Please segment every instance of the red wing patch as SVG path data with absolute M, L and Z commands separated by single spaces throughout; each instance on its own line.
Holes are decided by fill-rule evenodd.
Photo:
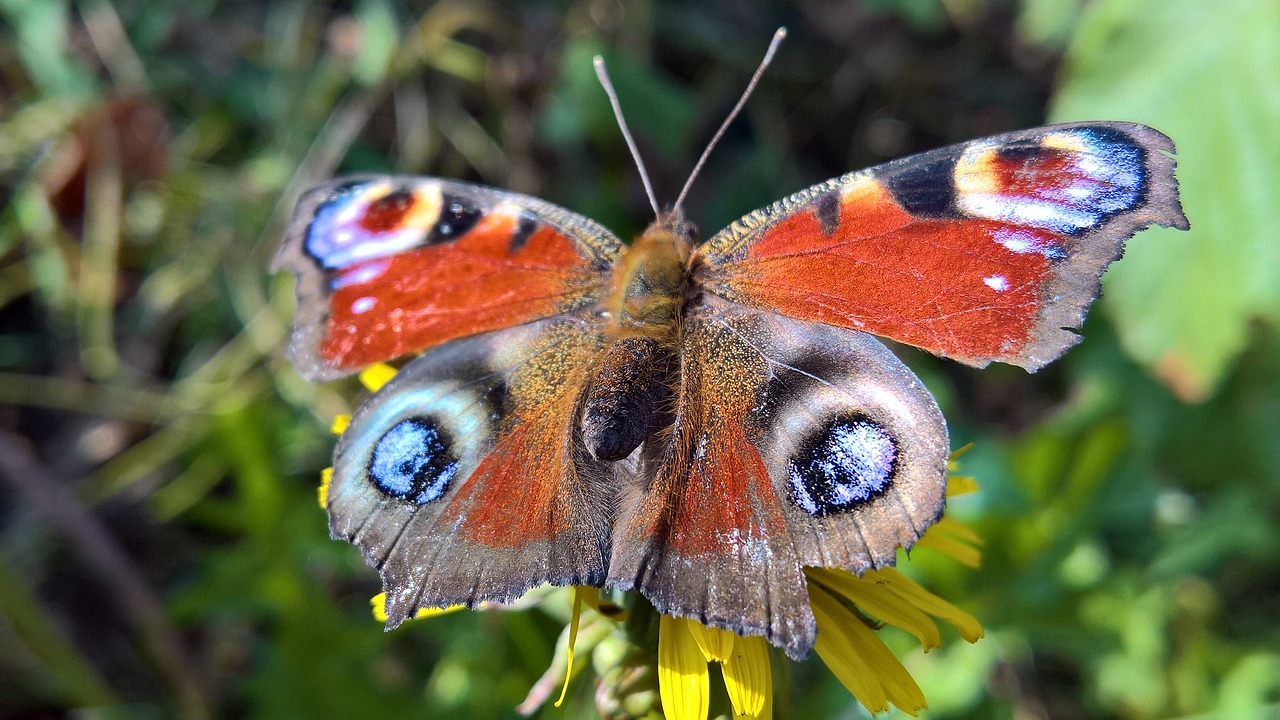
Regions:
M 442 520 L 456 527 L 460 539 L 484 548 L 516 548 L 539 542 L 550 542 L 569 534 L 571 522 L 586 523 L 588 519 L 570 517 L 566 510 L 574 506 L 568 496 L 582 490 L 574 487 L 575 458 L 566 437 L 572 435 L 573 416 L 571 407 L 566 414 L 556 413 L 533 423 L 522 423 L 511 430 L 481 461 L 443 512 Z
M 454 339 L 573 311 L 591 303 L 606 283 L 605 275 L 622 247 L 620 242 L 597 224 L 534 198 L 434 179 L 385 177 L 341 181 L 316 189 L 303 199 L 277 263 L 298 273 L 299 309 L 290 351 L 297 366 L 312 379 L 342 376 L 372 363 L 423 350 Z
M 595 331 L 567 323 L 551 325 L 524 348 L 506 383 L 499 430 L 493 443 L 441 513 L 441 525 L 455 529 L 458 539 L 484 548 L 518 548 L 540 543 L 551 543 L 595 525 L 608 525 L 608 518 L 588 518 L 574 511 L 585 503 L 588 488 L 585 476 L 578 471 L 589 464 L 580 443 L 575 442 L 580 401 L 604 350 L 603 338 Z
M 335 274 L 331 310 L 320 356 L 336 367 L 353 369 L 429 347 L 451 339 L 507 327 L 570 310 L 590 297 L 597 278 L 566 236 L 547 226 L 540 227 L 513 253 L 510 247 L 518 222 L 512 215 L 489 215 L 453 243 L 426 246 L 381 259 L 362 261 Z
M 442 519 L 458 528 L 461 537 L 484 547 L 519 547 L 531 542 L 553 540 L 559 533 L 560 528 L 552 527 L 552 503 L 555 498 L 555 483 L 565 468 L 563 453 L 556 453 L 556 458 L 543 458 L 543 462 L 530 465 L 530 461 L 536 461 L 533 445 L 529 440 L 529 427 L 521 425 L 513 429 L 483 459 L 442 514 Z M 564 445 L 553 440 L 549 451 Z
M 870 180 L 845 196 L 838 225 L 831 236 L 824 234 L 816 217 L 807 211 L 793 214 L 768 230 L 743 260 L 724 269 L 725 282 L 749 305 L 774 308 L 789 316 L 860 329 L 961 359 L 1012 355 L 1027 344 L 1040 309 L 1040 290 L 1050 271 L 1049 259 L 1040 253 L 1001 253 L 991 240 L 997 233 L 1018 228 L 977 220 L 920 220 L 903 210 L 880 183 Z
M 632 537 L 620 544 L 645 543 L 656 537 L 666 538 L 665 551 L 678 554 L 682 557 L 718 560 L 735 555 L 744 548 L 762 547 L 785 526 L 767 471 L 759 454 L 747 440 L 742 427 L 734 421 L 718 420 L 709 425 L 697 424 L 704 432 L 696 441 L 697 449 L 684 451 L 693 456 L 683 463 L 677 460 L 659 470 L 656 488 L 637 509 L 630 530 Z M 681 441 L 687 445 L 694 439 L 689 432 Z
M 770 536 L 786 526 L 773 493 L 767 470 L 759 454 L 749 443 L 740 424 L 731 420 L 723 420 L 706 437 L 706 443 L 690 470 L 691 481 L 685 484 L 672 506 L 675 511 L 670 524 L 670 549 L 686 556 L 724 555 L 733 546 L 747 548 L 769 542 Z
M 736 302 L 798 318 L 863 330 L 979 366 L 996 359 L 1035 370 L 1062 354 L 1079 337 L 1063 328 L 1077 328 L 1098 291 L 1101 272 L 1121 253 L 1125 239 L 1150 224 L 1187 228 L 1178 201 L 1171 141 L 1148 127 L 1096 123 L 1042 128 L 954 146 L 840 178 L 802 192 L 737 222 L 702 246 L 701 283 L 706 290 Z

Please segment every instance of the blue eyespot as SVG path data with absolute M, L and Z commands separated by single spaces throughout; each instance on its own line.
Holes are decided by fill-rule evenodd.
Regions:
M 897 458 L 897 442 L 883 426 L 862 416 L 836 418 L 803 444 L 789 464 L 789 482 L 794 501 L 809 514 L 819 516 L 848 511 L 883 494 L 893 479 Z
M 368 469 L 368 475 L 378 489 L 394 498 L 406 498 L 417 504 L 425 504 L 440 498 L 448 488 L 458 469 L 459 463 L 452 450 L 452 441 L 434 421 L 426 417 L 413 417 L 399 422 L 384 433 L 375 445 Z

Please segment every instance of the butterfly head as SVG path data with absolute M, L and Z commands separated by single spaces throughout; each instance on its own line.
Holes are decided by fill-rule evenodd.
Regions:
M 650 335 L 666 335 L 674 331 L 679 302 L 687 277 L 687 269 L 696 239 L 696 228 L 684 220 L 679 212 L 661 213 L 650 226 L 627 247 L 612 276 L 612 292 L 606 303 L 618 326 L 626 332 L 635 331 Z
M 678 247 L 686 248 L 685 259 L 698 241 L 698 228 L 686 219 L 681 209 L 668 207 L 661 212 L 645 231 L 643 235 L 651 235 L 670 236 L 669 241 Z

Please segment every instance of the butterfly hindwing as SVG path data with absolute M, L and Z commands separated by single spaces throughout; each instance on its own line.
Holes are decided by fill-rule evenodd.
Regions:
M 909 547 L 942 512 L 948 444 L 945 423 L 933 399 L 912 373 L 876 339 L 860 332 L 782 317 L 708 297 L 686 316 L 675 426 L 643 448 L 640 478 L 623 491 L 609 571 L 610 585 L 638 589 L 663 613 L 695 617 L 705 624 L 767 637 L 797 659 L 809 653 L 816 631 L 801 570 L 807 565 L 859 570 L 893 564 L 898 547 Z
M 329 379 L 349 374 L 370 364 L 429 348 L 451 339 L 513 326 L 591 305 L 607 283 L 607 273 L 621 251 L 622 242 L 595 222 L 543 201 L 519 194 L 435 178 L 365 176 L 344 178 L 313 189 L 302 198 L 274 267 L 292 269 L 298 276 L 298 309 L 289 353 L 296 366 L 310 379 Z
M 867 331 L 980 367 L 995 359 L 1034 371 L 1056 358 L 1076 342 L 1085 311 L 1098 294 L 1103 269 L 1122 254 L 1124 240 L 1152 224 L 1188 228 L 1178 200 L 1172 141 L 1153 129 L 1132 123 L 1092 123 L 1056 125 L 994 136 L 914 156 L 828 181 L 749 215 L 720 232 L 699 248 L 701 288 L 733 301 L 798 318 Z
M 559 316 L 519 327 L 448 342 L 415 358 L 358 410 L 337 446 L 328 502 L 331 533 L 362 548 L 369 563 L 380 570 L 387 593 L 387 613 L 392 627 L 422 608 L 510 600 L 540 583 L 600 585 L 604 578 L 619 467 L 596 461 L 584 450 L 577 426 L 582 393 L 606 340 L 595 322 L 575 316 Z

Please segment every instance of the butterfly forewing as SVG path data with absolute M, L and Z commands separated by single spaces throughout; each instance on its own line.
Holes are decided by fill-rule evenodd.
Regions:
M 1178 200 L 1171 140 L 1149 127 L 1127 123 L 1076 123 L 1021 131 L 948 147 L 828 181 L 742 218 L 700 247 L 701 288 L 736 302 L 790 316 L 871 332 L 979 367 L 996 360 L 1035 370 L 1058 357 L 1080 338 L 1070 330 L 1079 328 L 1089 304 L 1098 296 L 1103 269 L 1122 254 L 1124 240 L 1152 224 L 1187 228 Z
M 617 259 L 623 243 L 595 222 L 536 198 L 437 178 L 366 176 L 343 178 L 309 191 L 301 200 L 275 265 L 297 273 L 298 310 L 289 353 L 296 366 L 311 379 L 328 379 L 350 374 L 369 364 L 429 348 L 452 339 L 516 325 L 590 306 L 606 286 L 608 270 Z

